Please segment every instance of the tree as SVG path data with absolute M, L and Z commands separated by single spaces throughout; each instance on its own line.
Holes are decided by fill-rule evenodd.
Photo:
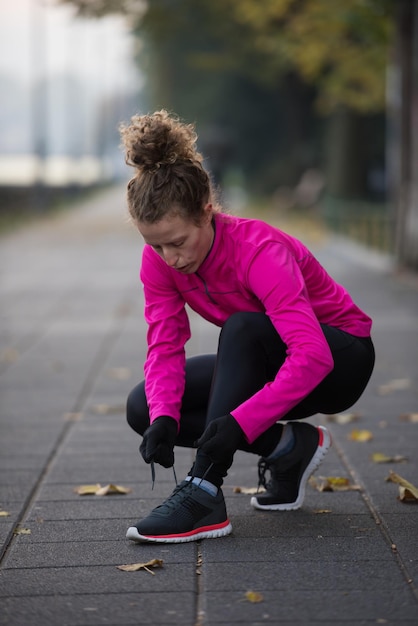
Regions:
M 330 185 L 335 192 L 361 193 L 365 174 L 360 159 L 350 159 L 351 167 L 360 170 L 349 178 L 344 157 L 348 153 L 351 130 L 360 126 L 351 119 L 384 110 L 386 57 L 391 35 L 391 0 L 345 0 L 343 4 L 334 0 L 175 0 L 153 0 L 147 3 L 127 0 L 64 0 L 76 4 L 81 12 L 97 15 L 118 10 L 130 16 L 134 31 L 142 41 L 141 66 L 146 71 L 151 108 L 163 106 L 198 124 L 200 136 L 223 137 L 230 145 L 209 145 L 210 166 L 214 166 L 214 158 L 221 158 L 230 166 L 239 163 L 249 188 L 270 193 L 278 184 L 294 185 L 304 169 L 323 161 L 321 138 L 330 114 L 342 128 L 336 134 L 345 141 L 328 160 L 332 165 Z M 335 149 L 334 142 L 329 142 L 330 149 Z
M 60 0 L 76 5 L 81 13 L 99 16 L 118 11 L 133 18 L 135 30 L 139 33 L 145 28 L 159 44 L 163 43 L 162 36 L 171 36 L 177 28 L 193 22 L 190 18 L 197 9 L 212 27 L 213 38 L 222 46 L 217 50 L 208 50 L 206 54 L 194 55 L 190 62 L 208 71 L 216 71 L 226 63 L 231 68 L 239 69 L 264 82 L 277 82 L 278 76 L 293 69 L 307 82 L 314 85 L 318 93 L 318 104 L 321 110 L 328 113 L 341 105 L 360 112 L 382 111 L 385 105 L 385 74 L 394 25 L 394 4 L 392 0 L 346 0 L 339 2 L 332 0 L 223 0 L 201 0 L 197 3 L 190 0 L 155 0 L 147 3 L 143 0 Z M 200 26 L 207 30 L 208 24 L 201 21 Z M 189 35 L 199 36 L 189 30 Z

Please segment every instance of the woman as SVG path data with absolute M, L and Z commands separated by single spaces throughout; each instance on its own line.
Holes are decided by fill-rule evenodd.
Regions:
M 237 449 L 258 455 L 260 481 L 267 490 L 252 497 L 251 504 L 261 510 L 292 510 L 302 506 L 306 483 L 332 444 L 327 429 L 296 421 L 314 414 L 342 412 L 359 399 L 372 373 L 374 360 L 370 318 L 357 307 L 345 289 L 335 282 L 301 242 L 266 223 L 223 214 L 216 204 L 210 178 L 197 151 L 195 130 L 164 111 L 132 118 L 130 125 L 120 127 L 128 163 L 138 170 L 128 185 L 128 206 L 133 221 L 145 241 L 140 274 L 144 288 L 148 351 L 144 368 L 145 380 L 134 388 L 127 401 L 127 421 L 143 438 L 139 449 L 146 463 L 174 466 L 174 445 L 197 447 L 195 462 L 189 473 L 164 503 L 128 530 L 127 537 L 135 541 L 180 542 L 227 535 L 231 531 L 221 487 Z M 217 354 L 185 358 L 185 345 L 191 335 L 185 303 L 205 319 L 221 327 Z M 268 483 L 263 476 L 268 468 L 271 477 Z

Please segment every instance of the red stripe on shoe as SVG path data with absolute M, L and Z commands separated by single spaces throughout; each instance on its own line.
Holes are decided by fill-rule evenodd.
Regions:
M 203 526 L 188 532 L 175 534 L 167 534 L 155 535 L 145 534 L 141 533 L 141 536 L 146 537 L 151 539 L 155 538 L 168 539 L 172 538 L 189 537 L 193 536 L 202 532 L 212 531 L 220 529 L 227 527 L 230 523 L 228 519 L 221 523 L 207 526 Z
M 322 447 L 324 440 L 324 431 L 320 428 L 316 429 L 318 430 L 319 436 L 318 447 Z

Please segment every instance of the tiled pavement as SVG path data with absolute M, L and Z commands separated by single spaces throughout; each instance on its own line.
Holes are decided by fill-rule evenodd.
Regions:
M 152 492 L 150 472 L 138 454 L 139 440 L 125 423 L 124 404 L 128 391 L 141 377 L 145 350 L 141 292 L 137 276 L 142 242 L 126 219 L 124 190 L 119 187 L 100 193 L 75 209 L 0 238 L 1 303 L 0 352 L 1 409 L 0 510 L 9 514 L 1 517 L 0 624 L 15 626 L 80 626 L 144 624 L 175 624 L 185 626 L 224 626 L 236 624 L 331 625 L 389 624 L 407 626 L 418 625 L 418 505 L 398 502 L 398 486 L 385 480 L 391 469 L 418 485 L 418 424 L 399 419 L 402 414 L 418 413 L 418 281 L 394 275 L 387 261 L 333 235 L 311 239 L 311 233 L 302 234 L 330 272 L 349 288 L 357 302 L 373 317 L 377 364 L 369 389 L 353 409 L 360 415 L 359 421 L 345 425 L 330 423 L 321 415 L 310 421 L 329 425 L 335 443 L 316 475 L 349 477 L 361 490 L 342 492 L 320 492 L 309 486 L 303 509 L 294 512 L 266 513 L 251 509 L 248 495 L 233 492 L 235 487 L 256 486 L 256 459 L 239 452 L 223 489 L 234 532 L 228 538 L 176 545 L 135 545 L 125 539 L 126 528 L 169 493 L 174 485 L 172 472 L 158 467 L 156 487 Z M 193 317 L 189 354 L 215 350 L 217 330 Z M 121 485 L 133 489 L 127 496 L 80 496 L 73 491 L 76 486 L 96 483 Z M 143 562 L 156 558 L 164 560 L 162 569 L 129 573 L 118 570 L 116 565 Z M 191 466 L 193 452 L 182 449 L 176 452 L 176 472 L 180 478 Z M 407 463 L 375 464 L 369 456 L 374 452 L 407 456 Z M 374 440 L 365 444 L 347 438 L 354 427 L 372 431 Z M 245 593 L 251 590 L 262 594 L 262 602 L 250 602 Z

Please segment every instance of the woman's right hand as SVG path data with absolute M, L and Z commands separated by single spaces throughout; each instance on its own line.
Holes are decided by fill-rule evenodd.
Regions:
M 178 429 L 177 421 L 174 418 L 166 416 L 161 416 L 154 420 L 144 433 L 142 442 L 139 449 L 142 456 L 147 464 L 155 462 L 167 468 L 174 466 L 174 447 Z

